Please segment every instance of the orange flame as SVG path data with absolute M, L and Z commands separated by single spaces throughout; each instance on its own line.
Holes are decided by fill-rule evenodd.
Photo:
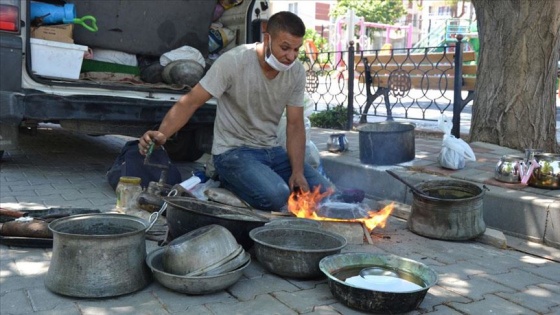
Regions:
M 320 188 L 316 187 L 313 191 L 292 193 L 288 201 L 288 210 L 299 218 L 305 218 L 322 221 L 345 222 L 355 222 L 362 223 L 370 232 L 377 226 L 384 228 L 387 220 L 394 208 L 394 203 L 389 204 L 379 211 L 368 211 L 368 216 L 363 218 L 347 219 L 342 219 L 323 217 L 318 215 L 316 211 L 321 200 L 333 193 L 332 189 L 320 194 Z

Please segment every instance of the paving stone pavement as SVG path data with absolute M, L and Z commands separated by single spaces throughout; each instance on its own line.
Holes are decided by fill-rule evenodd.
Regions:
M 45 288 L 44 281 L 52 255 L 51 249 L 31 248 L 0 245 L 0 314 L 93 314 L 334 314 L 361 314 L 346 307 L 332 296 L 325 279 L 309 280 L 298 280 L 279 277 L 265 270 L 254 258 L 241 279 L 228 289 L 214 294 L 194 296 L 173 292 L 154 282 L 137 292 L 117 297 L 98 299 L 84 299 L 60 296 Z M 376 228 L 372 234 L 374 245 L 348 245 L 342 252 L 389 253 L 419 261 L 433 268 L 439 275 L 439 282 L 430 289 L 420 306 L 408 314 L 560 314 L 560 262 L 510 248 L 501 250 L 475 241 L 453 242 L 429 239 L 411 233 L 406 227 L 406 222 L 392 216 L 384 229 Z M 114 136 L 93 137 L 71 133 L 60 129 L 57 125 L 42 125 L 36 135 L 22 134 L 20 138 L 20 149 L 6 152 L 0 167 L 0 206 L 10 208 L 77 207 L 113 211 L 116 200 L 115 195 L 105 179 L 105 173 L 116 157 L 127 138 Z M 177 163 L 184 178 L 194 169 L 201 168 L 201 163 Z M 147 241 L 148 252 L 158 246 L 155 242 Z M 547 248 L 550 253 L 557 249 Z

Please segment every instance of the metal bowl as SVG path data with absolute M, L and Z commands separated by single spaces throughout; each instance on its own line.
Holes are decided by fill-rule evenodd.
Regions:
M 237 251 L 236 256 L 239 252 L 240 246 L 230 231 L 219 225 L 214 224 L 199 228 L 171 241 L 168 245 L 164 247 L 163 260 L 163 267 L 166 272 L 179 275 L 187 275 L 198 270 L 202 270 L 212 266 L 218 265 L 228 258 L 231 259 L 230 255 Z
M 208 272 L 218 270 L 222 270 L 221 266 L 228 265 L 232 261 L 237 259 L 245 252 L 241 245 L 238 245 L 238 248 L 233 252 L 227 256 L 212 264 L 196 270 L 185 275 L 188 276 L 197 276 L 208 275 Z M 212 273 L 215 274 L 224 273 L 222 272 Z M 237 268 L 232 268 L 226 271 L 232 270 Z M 239 267 L 241 264 L 239 264 L 235 267 Z
M 200 274 L 200 276 L 210 276 L 223 274 L 228 272 L 239 268 L 244 265 L 251 260 L 251 255 L 246 252 L 243 249 L 242 252 L 234 258 L 221 265 L 217 267 L 207 271 L 203 274 Z
M 249 250 L 252 246 L 253 242 L 249 237 L 249 231 L 257 227 L 263 226 L 269 219 L 251 210 L 218 204 L 214 202 L 198 200 L 194 198 L 180 197 L 166 197 L 165 199 L 168 204 L 166 215 L 166 219 L 168 224 L 168 240 L 172 240 L 195 229 L 211 224 L 217 224 L 226 228 L 234 235 L 238 242 L 245 250 Z
M 343 236 L 330 232 L 319 229 L 311 228 L 284 227 L 274 226 L 265 226 L 251 230 L 249 236 L 254 240 L 255 244 L 254 248 L 256 257 L 261 264 L 268 270 L 273 273 L 283 276 L 294 278 L 316 278 L 322 276 L 319 266 L 319 261 L 326 256 L 338 253 L 346 246 L 347 241 Z
M 417 308 L 421 303 L 430 287 L 436 284 L 438 280 L 438 275 L 433 269 L 417 261 L 389 254 L 357 253 L 344 253 L 325 257 L 320 261 L 319 268 L 328 278 L 328 285 L 334 297 L 346 306 L 365 312 L 388 314 L 408 312 Z M 368 289 L 350 284 L 344 281 L 348 278 L 357 275 L 362 271 L 372 267 L 384 270 L 389 270 L 399 275 L 403 279 L 413 279 L 421 288 L 400 292 L 390 292 Z
M 293 218 L 284 218 L 274 219 L 269 222 L 265 224 L 265 226 L 270 227 L 274 226 L 277 227 L 303 227 L 320 228 L 321 226 L 321 222 L 315 220 L 303 218 L 291 217 Z
M 234 270 L 222 274 L 209 276 L 196 276 L 192 277 L 186 276 L 182 276 L 168 273 L 163 270 L 162 258 L 163 254 L 163 248 L 159 248 L 149 253 L 146 258 L 146 262 L 148 266 L 152 271 L 155 279 L 161 284 L 166 287 L 177 292 L 195 295 L 199 295 L 217 292 L 229 287 L 238 281 L 243 274 L 243 270 L 251 263 L 250 259 L 245 264 Z

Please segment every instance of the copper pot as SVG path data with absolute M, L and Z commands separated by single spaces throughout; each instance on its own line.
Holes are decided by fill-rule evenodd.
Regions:
M 419 184 L 417 187 L 424 193 L 421 195 L 414 191 L 410 217 L 407 222 L 409 230 L 417 234 L 431 238 L 456 241 L 473 239 L 484 233 L 486 227 L 483 218 L 483 199 L 484 193 L 483 189 L 474 184 L 465 181 L 453 180 L 433 180 Z

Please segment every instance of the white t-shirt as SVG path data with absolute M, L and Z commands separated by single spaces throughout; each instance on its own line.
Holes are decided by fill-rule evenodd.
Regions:
M 277 127 L 286 106 L 304 107 L 305 70 L 299 61 L 287 71 L 281 72 L 273 79 L 266 78 L 259 63 L 255 44 L 241 45 L 229 51 L 218 58 L 204 77 L 200 82 L 201 86 L 213 96 L 218 99 L 217 116 L 215 121 L 212 154 L 220 154 L 230 149 L 243 146 L 259 148 L 277 146 Z

